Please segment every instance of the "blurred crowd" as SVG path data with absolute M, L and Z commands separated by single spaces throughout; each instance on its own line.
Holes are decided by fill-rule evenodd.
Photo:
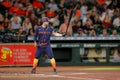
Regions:
M 102 37 L 111 36 L 119 36 L 120 32 L 120 0 L 0 0 L 0 34 L 2 35 L 6 33 L 14 33 L 18 35 L 24 35 L 22 34 L 29 36 L 29 35 L 33 36 L 36 28 L 37 27 L 41 24 L 40 21 L 42 17 L 48 17 L 51 23 L 48 25 L 54 29 L 54 31 L 61 33 L 65 33 L 67 28 L 68 28 L 66 36 L 83 36 L 81 37 L 90 36 L 98 36 Z M 71 11 L 72 13 L 73 11 L 72 17 L 69 24 L 69 28 L 68 25 L 69 19 Z

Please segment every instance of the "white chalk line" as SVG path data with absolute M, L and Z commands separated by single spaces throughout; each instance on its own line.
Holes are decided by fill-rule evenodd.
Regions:
M 78 75 L 79 74 L 80 75 L 89 74 L 87 73 L 66 73 L 63 75 Z
M 91 78 L 87 78 L 75 77 L 67 76 L 55 75 L 44 75 L 47 77 L 51 77 L 64 78 L 70 79 L 81 80 L 102 80 L 100 79 Z
M 75 77 L 70 77 L 72 76 L 71 75 L 80 74 L 88 74 L 86 73 L 69 73 L 67 74 L 58 75 L 54 75 L 40 74 L 20 74 L 8 75 L 4 75 L 0 76 L 2 78 L 24 78 L 31 77 L 35 77 L 48 78 L 48 77 L 59 78 L 71 79 L 78 80 L 100 80 L 102 79 L 89 78 Z M 67 76 L 68 75 L 70 75 L 71 76 Z

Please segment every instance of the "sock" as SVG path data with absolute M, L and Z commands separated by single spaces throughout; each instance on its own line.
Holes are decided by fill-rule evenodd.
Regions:
M 36 58 L 34 58 L 33 64 L 33 68 L 36 69 L 38 63 L 38 59 Z
M 51 59 L 50 60 L 51 64 L 53 69 L 56 69 L 56 62 L 54 58 L 53 58 Z

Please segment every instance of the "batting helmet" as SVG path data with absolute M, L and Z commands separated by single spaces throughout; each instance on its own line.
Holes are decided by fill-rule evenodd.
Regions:
M 43 17 L 40 22 L 42 24 L 45 22 L 49 22 L 49 18 L 45 17 Z

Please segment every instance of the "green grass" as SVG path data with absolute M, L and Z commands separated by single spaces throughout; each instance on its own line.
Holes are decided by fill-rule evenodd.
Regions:
M 86 68 L 88 69 L 84 69 L 87 70 L 120 70 L 120 68 Z

